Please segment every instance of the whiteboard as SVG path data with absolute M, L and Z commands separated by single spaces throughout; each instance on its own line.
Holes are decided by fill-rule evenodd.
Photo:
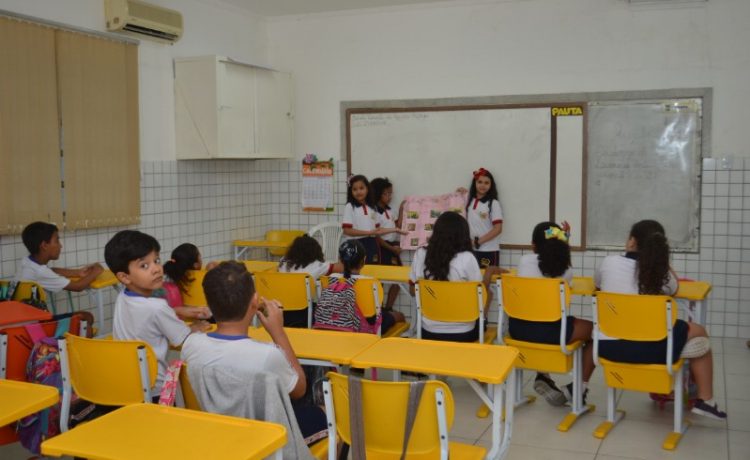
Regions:
M 369 178 L 388 177 L 394 185 L 394 208 L 407 195 L 436 195 L 454 191 L 458 187 L 470 187 L 472 171 L 484 166 L 495 176 L 504 220 L 501 241 L 503 245 L 529 245 L 533 228 L 538 222 L 550 219 L 552 118 L 549 106 L 541 107 L 517 107 L 421 109 L 385 109 L 348 111 L 349 166 L 352 174 L 364 174 Z M 561 130 L 568 133 L 570 149 L 580 149 L 570 154 L 580 161 L 573 175 L 558 176 L 557 190 L 580 189 L 583 179 L 580 164 L 583 127 L 580 123 L 558 126 L 558 137 Z M 574 226 L 581 225 L 581 199 L 579 195 L 567 205 L 578 210 L 571 217 Z
M 645 219 L 655 219 L 663 224 L 673 249 L 692 251 L 698 250 L 700 199 L 701 124 L 702 102 L 700 98 L 685 99 L 590 103 L 588 117 L 587 247 L 623 247 L 632 223 Z

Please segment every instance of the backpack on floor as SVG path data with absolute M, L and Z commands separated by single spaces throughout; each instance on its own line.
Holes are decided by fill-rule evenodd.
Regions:
M 52 386 L 58 389 L 62 397 L 62 376 L 57 338 L 68 332 L 70 325 L 70 317 L 58 320 L 54 335 L 48 337 L 39 323 L 24 325 L 34 344 L 26 366 L 26 378 L 28 382 Z M 50 407 L 21 419 L 17 425 L 19 440 L 24 447 L 35 454 L 39 454 L 41 442 L 60 433 L 60 419 L 61 403 L 59 402 Z M 89 410 L 91 405 L 87 403 L 83 405 L 77 404 L 77 409 L 71 408 L 71 414 Z M 73 394 L 71 400 L 71 405 L 79 399 Z

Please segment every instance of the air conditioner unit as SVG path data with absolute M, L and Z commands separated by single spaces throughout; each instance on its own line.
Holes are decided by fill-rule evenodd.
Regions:
M 174 42 L 180 39 L 183 32 L 183 22 L 181 13 L 177 11 L 150 4 L 137 0 L 105 0 L 105 6 L 106 26 L 109 31 L 129 32 L 135 34 L 168 42 Z

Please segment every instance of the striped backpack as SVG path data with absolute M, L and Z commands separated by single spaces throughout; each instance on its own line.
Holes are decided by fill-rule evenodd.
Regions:
M 329 286 L 322 291 L 313 315 L 313 328 L 377 334 L 382 320 L 381 315 L 370 319 L 365 317 L 357 306 L 355 300 L 354 284 L 357 279 L 351 278 L 336 277 L 331 279 Z

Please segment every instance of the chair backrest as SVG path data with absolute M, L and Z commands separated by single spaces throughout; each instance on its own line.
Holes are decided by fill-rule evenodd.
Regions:
M 343 229 L 341 223 L 337 222 L 325 222 L 312 227 L 307 234 L 316 239 L 321 246 L 326 261 L 333 262 L 338 261 L 338 249 L 341 242 L 341 237 L 343 233 Z
M 189 380 L 188 374 L 187 363 L 184 362 L 181 367 L 180 372 L 179 380 L 185 406 L 188 409 L 200 411 L 203 410 L 194 392 Z
M 157 361 L 152 349 L 147 343 L 140 341 L 128 341 L 89 339 L 67 334 L 61 341 L 61 363 L 63 363 L 63 347 L 69 373 L 69 382 L 76 394 L 81 398 L 96 404 L 119 406 L 150 401 L 150 394 L 144 395 L 144 383 L 147 383 L 147 389 L 153 388 L 157 373 Z M 145 363 L 139 355 L 139 349 L 141 354 L 145 356 Z M 143 370 L 147 371 L 147 375 L 142 375 Z
M 410 387 L 410 382 L 394 382 L 363 380 L 362 381 L 362 410 L 365 445 L 368 457 L 380 455 L 399 459 L 402 449 Z M 439 458 L 440 442 L 438 423 L 438 412 L 435 401 L 437 390 L 441 391 L 444 398 L 446 429 L 450 431 L 454 417 L 454 401 L 450 389 L 444 382 L 432 380 L 426 382 L 416 415 L 407 450 L 410 456 L 424 456 L 422 458 Z M 331 371 L 328 375 L 332 389 L 332 396 L 337 433 L 345 443 L 351 444 L 349 397 L 348 377 Z
M 265 239 L 270 242 L 290 243 L 299 236 L 300 236 L 306 233 L 301 230 L 270 230 L 266 232 Z M 269 248 L 269 254 L 276 256 L 283 256 L 287 253 L 285 248 Z
M 189 270 L 187 273 L 188 281 L 185 292 L 181 291 L 182 295 L 183 305 L 188 306 L 207 306 L 207 301 L 203 290 L 202 283 L 207 272 L 204 268 L 200 270 Z
M 254 273 L 255 285 L 258 295 L 265 298 L 278 300 L 286 311 L 294 311 L 301 310 L 312 307 L 312 295 L 314 287 L 314 281 L 310 275 L 306 273 L 262 272 Z
M 421 279 L 416 284 L 415 288 L 420 313 L 431 320 L 447 322 L 469 322 L 477 320 L 480 316 L 480 309 L 483 309 L 486 296 L 486 290 L 480 281 L 440 281 Z
M 550 322 L 560 320 L 570 304 L 570 289 L 564 280 L 556 278 L 532 278 L 520 277 L 504 273 L 496 283 L 499 289 L 501 306 L 506 314 L 510 317 L 527 321 Z
M 45 290 L 37 283 L 33 281 L 20 281 L 16 286 L 13 296 L 11 300 L 16 300 L 18 301 L 33 298 L 32 290 L 36 289 L 37 291 L 38 299 L 43 302 L 47 302 L 47 294 Z
M 677 319 L 676 303 L 670 296 L 662 295 L 652 295 L 622 294 L 600 291 L 593 296 L 595 326 L 603 333 L 612 338 L 635 341 L 658 341 L 666 338 Z

